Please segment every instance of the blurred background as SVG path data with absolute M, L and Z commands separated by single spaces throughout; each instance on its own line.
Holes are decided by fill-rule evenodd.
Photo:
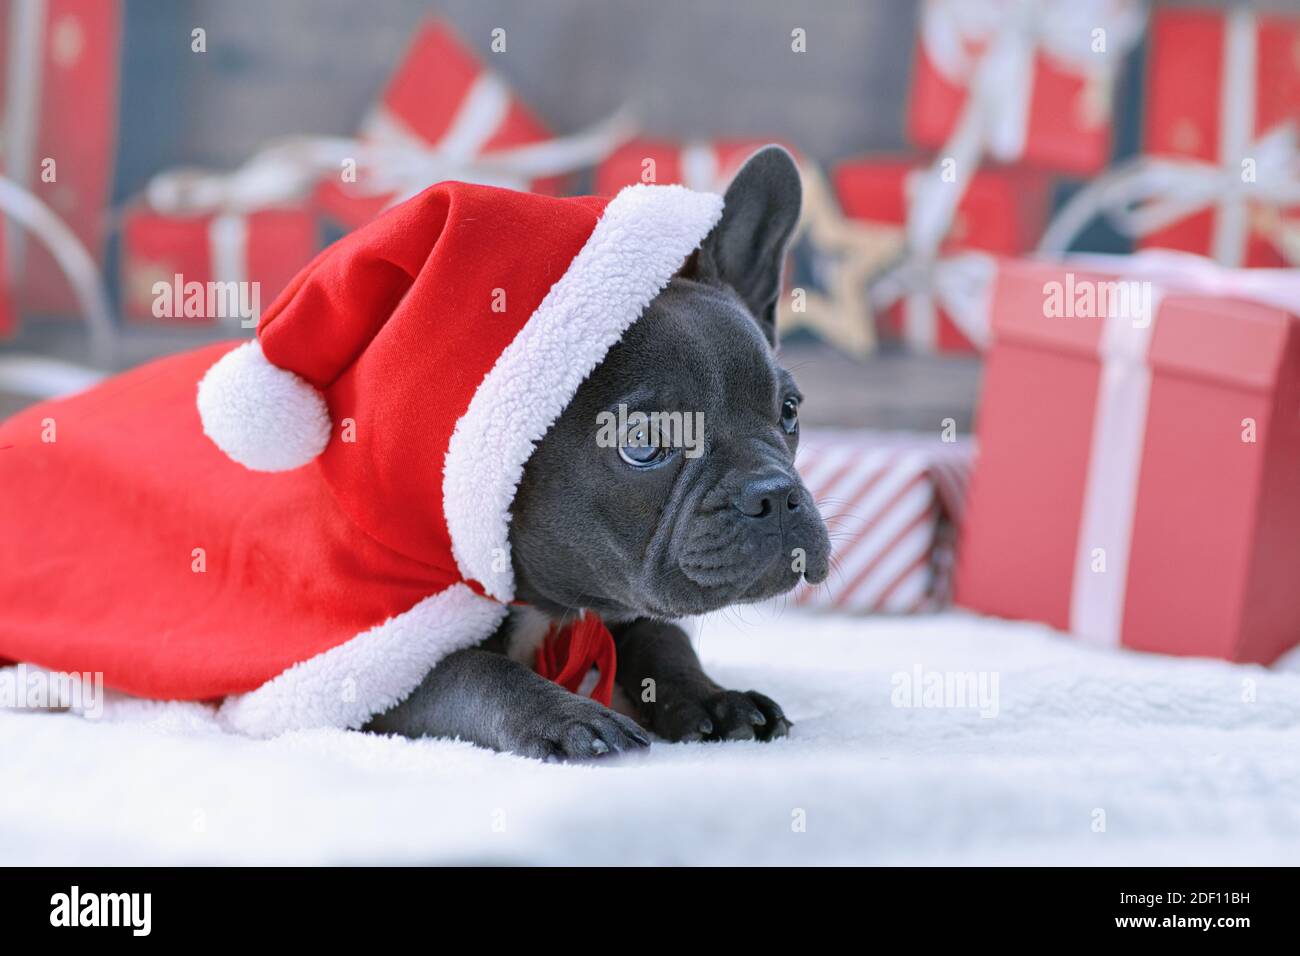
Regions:
M 406 118 L 437 144 L 468 70 L 484 68 L 499 76 L 530 118 L 504 140 L 519 142 L 580 133 L 624 108 L 660 150 L 731 143 L 731 152 L 773 139 L 788 145 L 825 178 L 841 173 L 839 203 L 850 213 L 898 226 L 904 212 L 903 176 L 931 159 L 953 121 L 939 95 L 923 90 L 923 4 L 882 0 L 793 5 L 775 0 L 665 4 L 440 0 L 382 0 L 362 5 L 338 0 L 184 0 L 4 0 L 0 5 L 5 111 L 0 153 L 6 174 L 63 217 L 99 267 L 115 332 L 113 346 L 95 351 L 79 326 L 84 312 L 43 248 L 12 215 L 7 219 L 0 348 L 119 368 L 232 330 L 211 316 L 157 322 L 130 293 L 188 259 L 192 272 L 212 269 L 199 219 L 225 211 L 250 212 L 244 199 L 151 207 L 144 197 L 153 177 L 182 166 L 229 173 L 287 134 L 350 137 L 375 131 L 372 120 L 396 85 L 404 85 Z M 835 424 L 933 428 L 945 416 L 969 427 L 979 371 L 973 350 L 933 348 L 897 348 L 862 296 L 837 296 L 829 304 L 840 313 L 821 332 L 787 321 L 789 346 L 812 392 L 808 419 Z M 962 223 L 968 246 L 1004 253 L 1024 251 L 1039 240 L 1048 212 L 1037 197 L 1057 208 L 1079 186 L 1081 164 L 1015 164 L 967 190 L 984 221 Z M 273 197 L 265 209 L 305 210 L 311 221 L 258 223 L 266 243 L 285 247 L 243 267 L 244 278 L 261 282 L 262 306 L 315 248 L 359 223 L 299 194 Z M 1115 29 L 1106 55 L 1111 113 L 1104 118 L 1106 162 L 1118 162 L 1140 151 L 1150 30 Z M 551 190 L 578 192 L 612 188 L 638 174 L 642 150 L 616 158 L 617 173 L 600 177 L 601 149 L 588 149 Z M 825 254 L 829 239 L 798 257 L 809 284 L 841 260 Z M 0 379 L 0 410 L 15 408 L 37 383 Z M 1097 22 L 1120 19 L 1140 4 L 1082 4 Z M 1103 225 L 1089 230 L 1086 247 L 1112 251 L 1126 246 Z M 1025 220 L 1018 235 L 994 235 L 1009 211 Z M 1047 19 L 1060 21 L 1079 4 L 1044 4 Z M 980 8 L 1002 17 L 1014 6 L 979 3 L 931 6 Z M 1214 9 L 1214 4 L 1161 3 L 1157 9 Z M 1265 11 L 1291 6 L 1279 0 L 1256 5 Z M 448 54 L 447 43 L 462 48 L 466 59 Z M 882 272 L 878 249 L 868 271 Z
M 928 529 L 913 549 L 895 550 L 898 575 L 928 556 L 923 587 L 869 589 L 862 610 L 942 606 L 947 597 L 940 540 L 960 516 L 985 350 L 990 345 L 995 282 L 1010 258 L 1069 251 L 1116 253 L 1159 247 L 1200 254 L 1229 267 L 1286 267 L 1300 262 L 1300 14 L 1293 0 L 937 0 L 749 1 L 407 0 L 0 0 L 0 208 L 0 418 L 39 399 L 81 388 L 104 374 L 215 339 L 250 336 L 259 313 L 322 247 L 434 182 L 454 178 L 555 194 L 612 193 L 633 182 L 677 182 L 718 192 L 756 146 L 779 141 L 796 154 L 805 182 L 805 213 L 790 255 L 781 309 L 782 357 L 805 389 L 804 424 L 850 430 L 847 446 L 832 440 L 819 470 L 812 440 L 800 461 L 814 491 L 854 505 L 850 538 L 868 561 L 880 562 L 921 523 Z M 867 509 L 879 476 L 832 465 L 878 443 L 881 428 L 920 439 L 936 487 L 909 512 L 898 508 L 918 451 L 905 435 L 896 453 L 901 494 Z

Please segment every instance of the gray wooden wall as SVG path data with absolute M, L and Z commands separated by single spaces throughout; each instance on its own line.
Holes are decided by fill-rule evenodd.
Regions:
M 647 132 L 674 137 L 771 136 L 786 139 L 823 163 L 864 151 L 904 149 L 903 120 L 914 42 L 917 0 L 127 0 L 122 115 L 124 142 L 119 155 L 118 195 L 133 193 L 153 172 L 179 161 L 231 167 L 272 136 L 293 132 L 350 133 L 377 94 L 422 17 L 443 16 L 559 132 L 578 130 L 626 103 L 635 106 Z M 507 31 L 507 52 L 489 53 L 490 32 L 499 26 Z M 206 28 L 208 52 L 190 53 L 190 29 Z M 807 31 L 807 53 L 792 53 L 789 33 L 797 26 Z M 1259 9 L 1297 10 L 1300 0 L 1254 0 Z M 1222 6 L 1234 0 L 1159 0 L 1168 5 Z M 1136 114 L 1119 143 L 1135 148 Z
M 572 131 L 599 120 L 624 103 L 633 104 L 647 132 L 676 137 L 732 135 L 784 137 L 822 161 L 865 150 L 903 147 L 902 128 L 915 10 L 910 0 L 583 0 L 128 0 L 126 73 L 122 102 L 124 131 L 133 141 L 124 148 L 120 183 L 130 189 L 170 161 L 233 166 L 269 137 L 291 132 L 347 133 L 355 129 L 423 16 L 444 16 L 557 131 Z M 189 31 L 196 25 L 207 29 L 208 53 L 189 52 Z M 506 29 L 507 52 L 489 53 L 490 33 L 496 26 Z M 791 52 L 791 29 L 807 30 L 807 53 Z
M 342 131 L 352 128 L 400 55 L 415 25 L 428 13 L 441 14 L 551 122 L 562 129 L 575 129 L 602 117 L 626 101 L 635 105 L 652 131 L 685 135 L 786 133 L 816 153 L 839 154 L 871 144 L 901 144 L 901 116 L 914 8 L 908 0 L 837 0 L 800 4 L 779 0 L 660 2 L 645 0 L 377 0 L 224 0 L 197 6 L 215 44 L 235 47 L 230 56 L 211 56 L 186 79 L 196 114 L 237 111 L 248 138 L 273 133 L 285 123 L 298 122 L 311 129 Z M 208 127 L 190 130 L 196 149 L 217 153 L 249 144 Z M 507 51 L 489 53 L 490 32 L 497 26 L 506 30 Z M 791 52 L 791 29 L 808 30 L 808 52 Z M 227 75 L 224 67 L 234 62 L 247 68 Z

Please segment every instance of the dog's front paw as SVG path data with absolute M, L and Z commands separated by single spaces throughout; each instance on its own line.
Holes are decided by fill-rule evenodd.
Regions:
M 771 740 L 787 736 L 791 725 L 779 705 L 764 695 L 755 691 L 736 691 L 716 689 L 693 696 L 667 701 L 656 707 L 651 716 L 651 724 L 656 733 L 671 741 L 728 740 Z
M 586 759 L 649 747 L 650 741 L 644 730 L 632 720 L 588 698 L 570 695 L 561 702 L 512 729 L 504 749 L 525 756 L 541 759 Z

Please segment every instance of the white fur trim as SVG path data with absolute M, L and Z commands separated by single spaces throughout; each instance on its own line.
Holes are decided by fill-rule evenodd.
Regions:
M 552 617 L 533 607 L 524 605 L 511 607 L 511 618 L 506 647 L 507 656 L 516 662 L 524 664 L 531 669 L 534 664 L 537 651 L 548 635 L 555 622 Z
M 525 465 L 535 446 L 575 395 L 577 389 L 709 233 L 721 216 L 723 201 L 719 195 L 691 191 L 682 186 L 636 185 L 623 189 L 610 203 L 582 249 L 481 383 L 452 436 L 444 464 L 443 505 L 455 555 L 462 574 L 481 583 L 489 594 L 504 602 L 513 599 L 514 583 L 508 535 L 512 502 Z
M 295 665 L 253 691 L 226 698 L 219 710 L 219 719 L 227 728 L 256 737 L 270 737 L 292 730 L 326 727 L 357 729 L 374 716 L 388 710 L 407 697 L 442 658 L 455 651 L 476 644 L 494 633 L 508 609 L 482 597 L 459 583 L 338 646 Z
M 233 349 L 212 365 L 199 383 L 197 402 L 204 433 L 230 458 L 252 470 L 276 473 L 301 467 L 316 458 L 324 449 L 330 437 L 331 423 L 325 399 L 312 385 L 290 371 L 274 366 L 265 356 L 259 342 L 254 340 Z

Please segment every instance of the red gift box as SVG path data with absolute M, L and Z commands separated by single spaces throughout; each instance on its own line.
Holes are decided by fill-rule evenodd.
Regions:
M 1043 263 L 1007 262 L 1000 266 L 995 293 L 994 343 L 986 361 L 977 432 L 978 452 L 958 548 L 956 602 L 989 614 L 1042 621 L 1096 643 L 1175 654 L 1269 663 L 1300 639 L 1300 495 L 1300 326 L 1292 313 L 1300 302 L 1300 278 L 1295 273 L 1216 270 L 1204 260 L 1181 257 L 1168 268 L 1169 255 L 1132 257 L 1103 272 Z
M 141 206 L 127 213 L 123 226 L 122 281 L 125 316 L 134 320 L 200 323 L 227 321 L 236 326 L 257 318 L 243 315 L 218 315 L 205 308 L 198 314 L 187 314 L 183 307 L 177 309 L 177 299 L 183 304 L 188 283 L 255 283 L 256 299 L 252 299 L 254 285 L 238 287 L 246 291 L 244 302 L 255 302 L 264 310 L 316 253 L 319 241 L 318 228 L 312 213 L 298 209 L 269 209 L 250 212 L 195 215 L 168 215 Z M 158 315 L 157 309 L 172 313 Z
M 976 250 L 997 255 L 1017 255 L 1033 248 L 1046 222 L 1050 200 L 1050 184 L 1046 177 L 1019 170 L 995 168 L 976 171 L 961 199 L 932 277 L 932 288 L 921 294 L 908 294 L 885 311 L 881 321 L 883 334 L 902 339 L 922 351 L 973 351 L 986 337 L 987 317 L 982 306 L 987 296 L 972 295 L 971 283 L 963 280 L 978 271 L 981 284 L 992 280 L 993 260 L 989 257 L 962 256 L 962 250 Z M 868 157 L 839 164 L 833 174 L 834 187 L 844 214 L 854 219 L 898 225 L 901 234 L 917 192 L 927 189 L 957 189 L 958 184 L 941 181 L 936 171 L 911 159 Z M 956 275 L 964 281 L 948 281 Z
M 6 106 L 0 140 L 4 144 L 6 173 L 28 190 L 60 216 L 97 262 L 101 262 L 113 174 L 121 20 L 120 4 L 114 0 L 46 0 L 42 3 L 0 0 L 0 24 L 4 24 L 4 40 L 0 44 L 0 88 Z M 64 274 L 48 250 L 24 235 L 13 223 L 8 223 L 6 274 L 22 308 L 40 313 L 75 313 L 80 307 Z M 5 82 L 19 77 L 15 89 L 2 89 Z
M 1243 158 L 1258 162 L 1256 189 L 1264 195 L 1279 184 L 1281 170 L 1266 169 L 1260 140 L 1284 124 L 1300 122 L 1300 17 L 1256 16 L 1246 5 L 1239 5 L 1230 11 L 1160 9 L 1152 20 L 1144 149 L 1153 157 L 1203 160 L 1206 175 L 1240 181 Z M 1215 208 L 1202 209 L 1148 235 L 1142 244 L 1208 254 L 1223 264 L 1274 267 L 1286 264 L 1277 231 L 1284 218 L 1300 222 L 1300 207 L 1253 201 L 1243 191 L 1209 188 L 1208 197 L 1216 202 Z M 1300 155 L 1286 157 L 1294 181 Z
M 614 195 L 625 186 L 641 183 L 680 184 L 692 189 L 713 192 L 722 192 L 747 158 L 760 148 L 776 141 L 769 139 L 725 139 L 685 142 L 644 138 L 628 141 L 613 152 L 596 169 L 594 192 L 599 195 Z
M 983 146 L 995 161 L 1024 163 L 1075 175 L 1089 175 L 1105 168 L 1110 156 L 1114 82 L 1126 53 L 1140 38 L 1141 10 L 1132 0 L 1052 0 L 1032 5 L 983 0 L 927 0 L 922 9 L 908 115 L 909 136 L 915 144 L 929 148 L 948 148 L 978 84 L 983 88 L 979 105 L 987 116 L 982 123 L 967 125 L 982 135 Z M 1097 30 L 1103 30 L 1105 50 L 1097 50 Z
M 551 138 L 548 129 L 510 90 L 497 73 L 487 69 L 447 26 L 434 20 L 420 28 L 381 97 L 364 122 L 360 135 L 364 140 L 427 151 L 447 161 L 451 174 L 436 178 L 466 178 L 455 174 L 456 167 L 503 150 L 543 142 Z M 364 224 L 402 196 L 376 195 L 356 184 L 333 179 L 322 182 L 315 196 L 320 209 L 350 228 Z M 556 177 L 513 185 L 549 194 L 558 194 L 564 179 Z

